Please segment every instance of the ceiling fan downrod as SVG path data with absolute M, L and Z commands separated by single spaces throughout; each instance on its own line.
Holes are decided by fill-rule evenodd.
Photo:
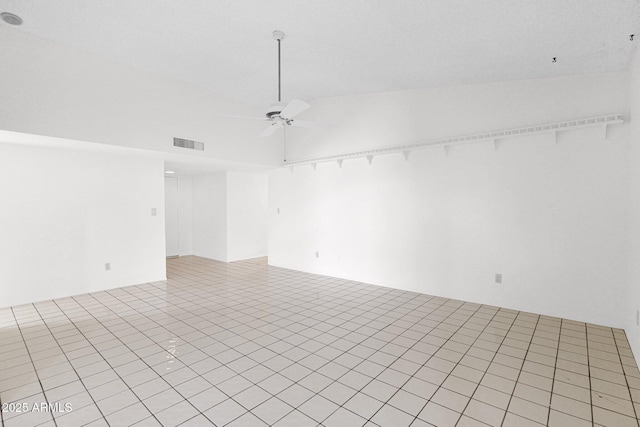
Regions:
M 277 41 L 278 45 L 278 103 L 282 102 L 281 101 L 281 40 L 285 37 L 285 33 L 279 30 L 275 30 L 273 33 L 273 38 Z

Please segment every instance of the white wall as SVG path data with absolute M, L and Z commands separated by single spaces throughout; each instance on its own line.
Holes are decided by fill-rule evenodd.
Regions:
M 486 144 L 453 148 L 447 157 L 442 150 L 414 151 L 407 162 L 401 155 L 375 157 L 370 167 L 365 159 L 345 161 L 341 169 L 335 162 L 318 164 L 315 173 L 310 166 L 272 171 L 269 177 L 269 262 L 273 265 L 348 278 L 405 289 L 620 327 L 625 315 L 618 310 L 625 297 L 626 241 L 627 127 L 611 127 L 609 141 L 601 141 L 599 128 L 563 133 L 557 145 L 547 135 L 501 141 L 497 151 Z M 326 130 L 299 136 L 292 144 L 292 159 L 349 152 L 381 146 L 405 144 L 412 141 L 614 113 L 626 113 L 628 77 L 624 72 L 568 78 L 496 83 L 321 100 L 312 106 L 317 120 L 331 124 Z M 494 285 L 494 273 L 503 273 L 504 285 Z
M 267 254 L 267 175 L 256 173 L 221 172 L 207 175 L 196 175 L 192 177 L 192 218 L 193 254 L 199 256 L 227 262 L 264 256 Z
M 193 223 L 193 255 L 224 261 L 228 261 L 227 246 L 227 181 L 226 172 L 214 173 L 214 174 L 194 176 L 192 193 L 193 207 L 192 213 Z
M 629 119 L 630 133 L 629 170 L 629 210 L 628 214 L 629 224 L 629 236 L 628 265 L 629 269 L 628 284 L 628 293 L 624 313 L 624 324 L 626 333 L 636 357 L 640 356 L 640 328 L 637 322 L 637 312 L 640 308 L 640 53 L 636 50 L 634 61 L 630 70 L 631 82 L 629 87 L 630 99 L 630 112 Z
M 288 131 L 289 161 L 410 143 L 417 141 L 484 132 L 615 113 L 626 112 L 628 108 L 628 75 L 624 72 L 619 73 L 591 74 L 545 79 L 511 81 L 483 84 L 466 85 L 319 99 L 313 102 L 311 108 L 305 112 L 305 120 L 314 120 L 323 125 L 315 130 L 292 128 Z
M 0 143 L 0 222 L 3 226 L 0 241 L 0 306 L 9 306 L 165 279 L 164 251 L 163 162 L 159 160 L 110 154 L 30 147 Z M 157 208 L 158 216 L 151 216 L 151 208 Z M 111 271 L 105 271 L 105 263 L 111 263 Z
M 228 252 L 228 260 L 232 261 L 267 256 L 268 219 L 267 174 L 227 172 L 227 202 Z

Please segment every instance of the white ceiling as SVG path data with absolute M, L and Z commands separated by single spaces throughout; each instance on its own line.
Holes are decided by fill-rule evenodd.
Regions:
M 310 100 L 323 97 L 458 84 L 547 77 L 583 73 L 627 70 L 635 46 L 640 40 L 640 4 L 638 0 L 435 0 L 428 1 L 336 0 L 306 1 L 288 0 L 0 0 L 0 10 L 16 13 L 24 19 L 24 25 L 15 29 L 196 85 L 230 98 L 258 105 L 267 105 L 276 100 L 276 44 L 271 34 L 276 28 L 288 34 L 283 42 L 283 98 Z M 629 41 L 629 35 L 638 32 L 635 42 Z

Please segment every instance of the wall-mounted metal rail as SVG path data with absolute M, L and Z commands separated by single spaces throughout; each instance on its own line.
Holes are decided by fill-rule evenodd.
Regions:
M 337 161 L 340 167 L 345 159 L 366 158 L 370 164 L 375 156 L 387 154 L 401 153 L 408 159 L 410 151 L 438 147 L 443 148 L 446 154 L 450 146 L 479 142 L 492 142 L 495 149 L 497 140 L 508 138 L 541 134 L 552 134 L 557 143 L 557 132 L 593 127 L 601 127 L 603 139 L 607 139 L 607 126 L 624 123 L 623 115 L 617 114 L 547 124 L 468 135 L 446 138 L 422 141 L 410 144 L 380 148 L 329 156 L 299 160 L 289 161 L 282 167 L 290 167 L 311 164 L 314 168 L 317 163 Z

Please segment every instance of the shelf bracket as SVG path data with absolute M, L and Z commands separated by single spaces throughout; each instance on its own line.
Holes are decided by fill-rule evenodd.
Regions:
M 445 156 L 448 156 L 452 146 L 470 143 L 482 142 L 488 144 L 492 144 L 494 151 L 498 151 L 502 139 L 513 138 L 528 135 L 540 135 L 553 140 L 554 145 L 558 145 L 560 137 L 558 133 L 576 129 L 596 127 L 601 128 L 602 139 L 607 139 L 608 125 L 624 124 L 624 117 L 620 114 L 578 119 L 562 122 L 551 123 L 519 128 L 500 130 L 485 133 L 447 138 L 426 140 L 399 146 L 385 147 L 363 151 L 295 161 L 295 165 L 325 162 L 337 160 L 340 168 L 344 159 L 359 158 L 366 157 L 371 165 L 372 157 L 383 154 L 402 153 L 405 160 L 409 160 L 410 152 L 420 149 L 433 149 L 442 150 Z M 294 166 L 290 161 L 282 167 Z
M 373 157 L 375 156 L 371 155 L 367 155 L 366 158 L 367 160 L 369 165 L 373 164 L 372 163 Z
M 314 171 L 316 171 L 317 165 L 317 163 L 311 163 L 311 165 Z

